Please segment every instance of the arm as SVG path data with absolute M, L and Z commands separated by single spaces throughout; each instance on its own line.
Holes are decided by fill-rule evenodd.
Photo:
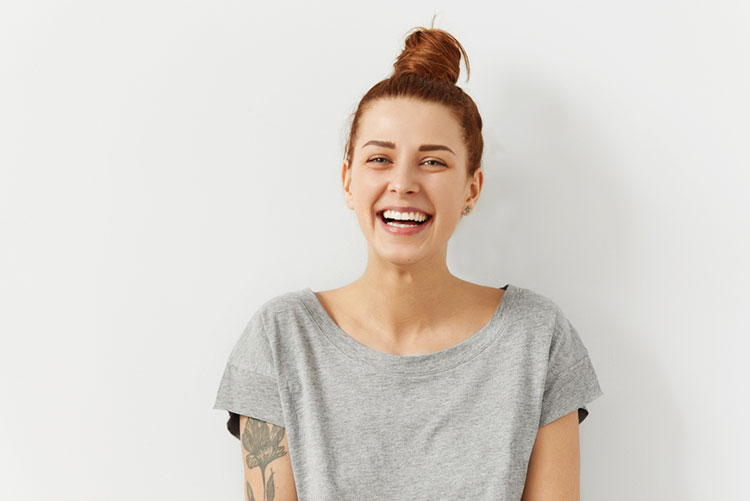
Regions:
M 245 485 L 243 490 L 246 501 L 297 501 L 297 495 L 294 481 L 285 428 L 268 422 L 241 415 L 239 423 Z
M 537 501 L 553 499 L 560 501 L 580 501 L 580 488 L 579 483 L 580 467 L 579 430 L 578 409 L 542 427 L 538 431 L 529 462 L 527 476 L 522 501 Z

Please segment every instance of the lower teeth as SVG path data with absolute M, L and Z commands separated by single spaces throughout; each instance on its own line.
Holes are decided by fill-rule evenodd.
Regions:
M 418 226 L 418 223 L 406 224 L 391 222 L 387 222 L 388 225 L 401 228 L 408 227 Z

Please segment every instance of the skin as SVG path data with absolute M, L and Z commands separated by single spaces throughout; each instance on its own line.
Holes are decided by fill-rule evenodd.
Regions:
M 244 492 L 246 501 L 296 501 L 297 497 L 290 457 L 288 451 L 288 444 L 285 429 L 277 425 L 250 417 L 240 416 L 240 430 L 245 483 Z
M 580 456 L 578 411 L 576 410 L 554 421 L 539 429 L 530 458 L 522 501 L 543 501 L 553 499 L 561 501 L 580 501 Z

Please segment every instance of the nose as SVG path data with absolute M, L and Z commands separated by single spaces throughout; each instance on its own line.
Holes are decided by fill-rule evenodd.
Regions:
M 402 162 L 397 163 L 391 171 L 392 175 L 389 184 L 389 190 L 396 193 L 402 194 L 406 194 L 418 192 L 419 190 L 418 176 L 407 162 L 402 161 Z

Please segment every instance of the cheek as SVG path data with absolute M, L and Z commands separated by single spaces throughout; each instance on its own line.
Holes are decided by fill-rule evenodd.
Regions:
M 380 181 L 373 176 L 361 175 L 357 178 L 352 180 L 351 190 L 355 197 L 355 204 L 360 207 L 365 207 L 373 204 L 379 193 L 382 192 L 382 187 Z
M 430 187 L 426 187 L 430 196 L 440 208 L 441 212 L 446 213 L 450 213 L 461 210 L 461 206 L 463 198 L 463 192 L 458 192 L 455 187 L 441 183 Z

